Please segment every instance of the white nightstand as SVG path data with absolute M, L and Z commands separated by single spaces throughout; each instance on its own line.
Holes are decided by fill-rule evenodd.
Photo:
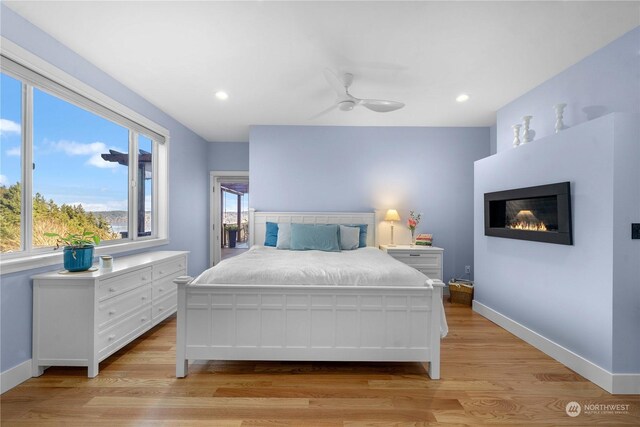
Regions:
M 398 245 L 391 247 L 387 245 L 381 245 L 380 249 L 384 251 L 394 258 L 422 272 L 430 278 L 434 279 L 443 280 L 443 249 L 438 247 L 428 246 L 420 246 Z

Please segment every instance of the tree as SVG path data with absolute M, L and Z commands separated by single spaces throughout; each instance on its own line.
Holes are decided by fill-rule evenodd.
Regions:
M 62 235 L 70 233 L 80 233 L 84 231 L 91 231 L 100 236 L 101 240 L 111 240 L 119 238 L 118 234 L 113 232 L 109 223 L 102 215 L 91 212 L 86 212 L 82 205 L 75 206 L 63 204 L 59 206 L 52 200 L 47 201 L 41 194 L 37 193 L 33 199 L 33 246 L 55 246 L 55 239 L 44 236 L 45 232 L 57 233 Z M 0 185 L 0 252 L 4 253 L 17 251 L 21 250 L 21 200 L 22 190 L 19 182 L 8 187 Z

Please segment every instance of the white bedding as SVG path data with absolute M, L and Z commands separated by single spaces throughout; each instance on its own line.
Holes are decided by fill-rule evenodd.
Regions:
M 192 284 L 205 284 L 283 285 L 376 286 L 395 286 L 412 287 L 431 286 L 427 276 L 373 247 L 367 247 L 349 251 L 336 252 L 279 250 L 271 247 L 253 246 L 249 251 L 223 261 L 199 275 Z M 446 337 L 448 328 L 443 307 L 441 303 L 441 323 L 440 327 L 441 337 Z
M 220 262 L 218 265 L 203 272 L 193 283 L 202 284 L 242 284 L 279 285 L 378 286 L 428 286 L 426 276 L 417 270 L 408 266 L 373 247 L 365 247 L 354 250 L 338 252 L 278 250 L 270 247 L 254 246 L 247 252 Z

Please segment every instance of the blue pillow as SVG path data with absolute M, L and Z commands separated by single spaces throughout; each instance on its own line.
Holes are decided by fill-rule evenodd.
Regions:
M 266 229 L 264 246 L 276 247 L 277 243 L 278 231 L 278 224 L 271 222 L 266 222 Z
M 340 247 L 338 237 L 338 225 L 334 224 L 291 224 L 291 229 L 290 250 L 317 250 L 335 252 L 340 252 Z
M 368 246 L 367 245 L 367 240 L 368 224 L 344 224 L 347 226 L 355 227 L 359 227 L 360 229 L 359 242 L 359 246 L 360 248 Z

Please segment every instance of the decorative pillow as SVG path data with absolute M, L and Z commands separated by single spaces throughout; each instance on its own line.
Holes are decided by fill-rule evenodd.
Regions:
M 343 250 L 353 250 L 358 248 L 359 244 L 360 228 L 358 227 L 339 225 L 340 235 L 340 248 Z
M 360 227 L 359 243 L 359 247 L 366 247 L 367 245 L 367 240 L 368 224 L 348 224 L 345 226 L 356 227 Z
M 338 225 L 334 224 L 291 224 L 291 229 L 290 250 L 316 250 L 336 252 L 340 252 L 340 246 L 338 240 Z
M 290 249 L 291 229 L 291 223 L 278 223 L 277 240 L 276 249 Z
M 278 231 L 278 224 L 271 222 L 266 222 L 266 229 L 264 246 L 276 247 L 277 243 Z

